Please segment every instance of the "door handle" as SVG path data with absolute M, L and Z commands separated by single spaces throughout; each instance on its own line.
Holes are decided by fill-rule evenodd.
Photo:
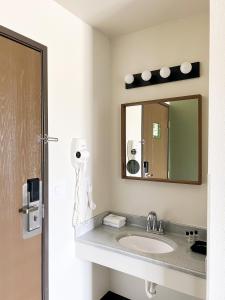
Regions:
M 19 209 L 19 213 L 26 214 L 27 215 L 32 212 L 37 211 L 39 209 L 38 206 L 29 206 L 31 207 L 27 206 L 23 206 L 23 207 Z
M 42 230 L 42 220 L 43 216 L 42 201 L 42 183 L 40 179 L 38 178 L 31 178 L 26 180 L 28 181 L 22 185 L 22 204 L 20 209 L 18 210 L 21 215 L 23 235 L 24 240 L 25 239 L 30 238 L 38 234 L 41 234 Z

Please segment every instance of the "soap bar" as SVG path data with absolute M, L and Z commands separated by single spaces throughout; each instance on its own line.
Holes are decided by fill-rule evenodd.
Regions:
M 205 255 L 207 254 L 207 243 L 204 241 L 197 241 L 191 246 L 191 250 L 194 252 L 199 253 Z

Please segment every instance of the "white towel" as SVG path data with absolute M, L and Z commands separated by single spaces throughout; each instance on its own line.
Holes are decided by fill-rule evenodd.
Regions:
M 109 226 L 117 228 L 121 228 L 121 227 L 125 226 L 126 222 L 124 220 L 124 222 L 119 224 L 115 224 L 104 221 L 103 220 L 103 224 Z
M 110 214 L 106 216 L 103 220 L 103 224 L 119 228 L 125 225 L 126 221 L 126 217 L 116 215 L 112 214 Z

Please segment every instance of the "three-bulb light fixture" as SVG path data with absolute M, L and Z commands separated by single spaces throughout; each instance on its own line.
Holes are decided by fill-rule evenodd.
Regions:
M 184 74 L 188 74 L 191 72 L 192 68 L 192 64 L 189 62 L 185 62 L 180 65 L 180 72 Z M 159 71 L 160 77 L 164 79 L 169 78 L 169 77 L 171 74 L 171 70 L 169 67 L 163 66 Z M 151 80 L 152 76 L 152 72 L 150 70 L 146 70 L 142 72 L 141 75 L 142 80 L 146 82 Z M 134 81 L 134 75 L 130 74 L 127 74 L 124 79 L 125 83 L 128 84 L 132 84 Z

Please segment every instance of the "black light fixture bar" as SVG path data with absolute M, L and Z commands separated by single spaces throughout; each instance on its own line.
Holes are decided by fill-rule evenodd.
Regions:
M 160 69 L 151 71 L 152 76 L 150 80 L 148 81 L 144 81 L 141 76 L 141 73 L 135 74 L 133 74 L 134 78 L 134 81 L 130 84 L 125 83 L 125 88 L 128 89 L 136 88 L 141 87 L 153 85 L 166 83 L 183 80 L 191 79 L 195 78 L 200 77 L 200 62 L 193 62 L 195 63 L 191 63 L 192 67 L 191 71 L 187 74 L 183 74 L 180 69 L 180 65 L 178 66 L 170 67 L 171 75 L 167 78 L 162 78 L 160 75 Z

